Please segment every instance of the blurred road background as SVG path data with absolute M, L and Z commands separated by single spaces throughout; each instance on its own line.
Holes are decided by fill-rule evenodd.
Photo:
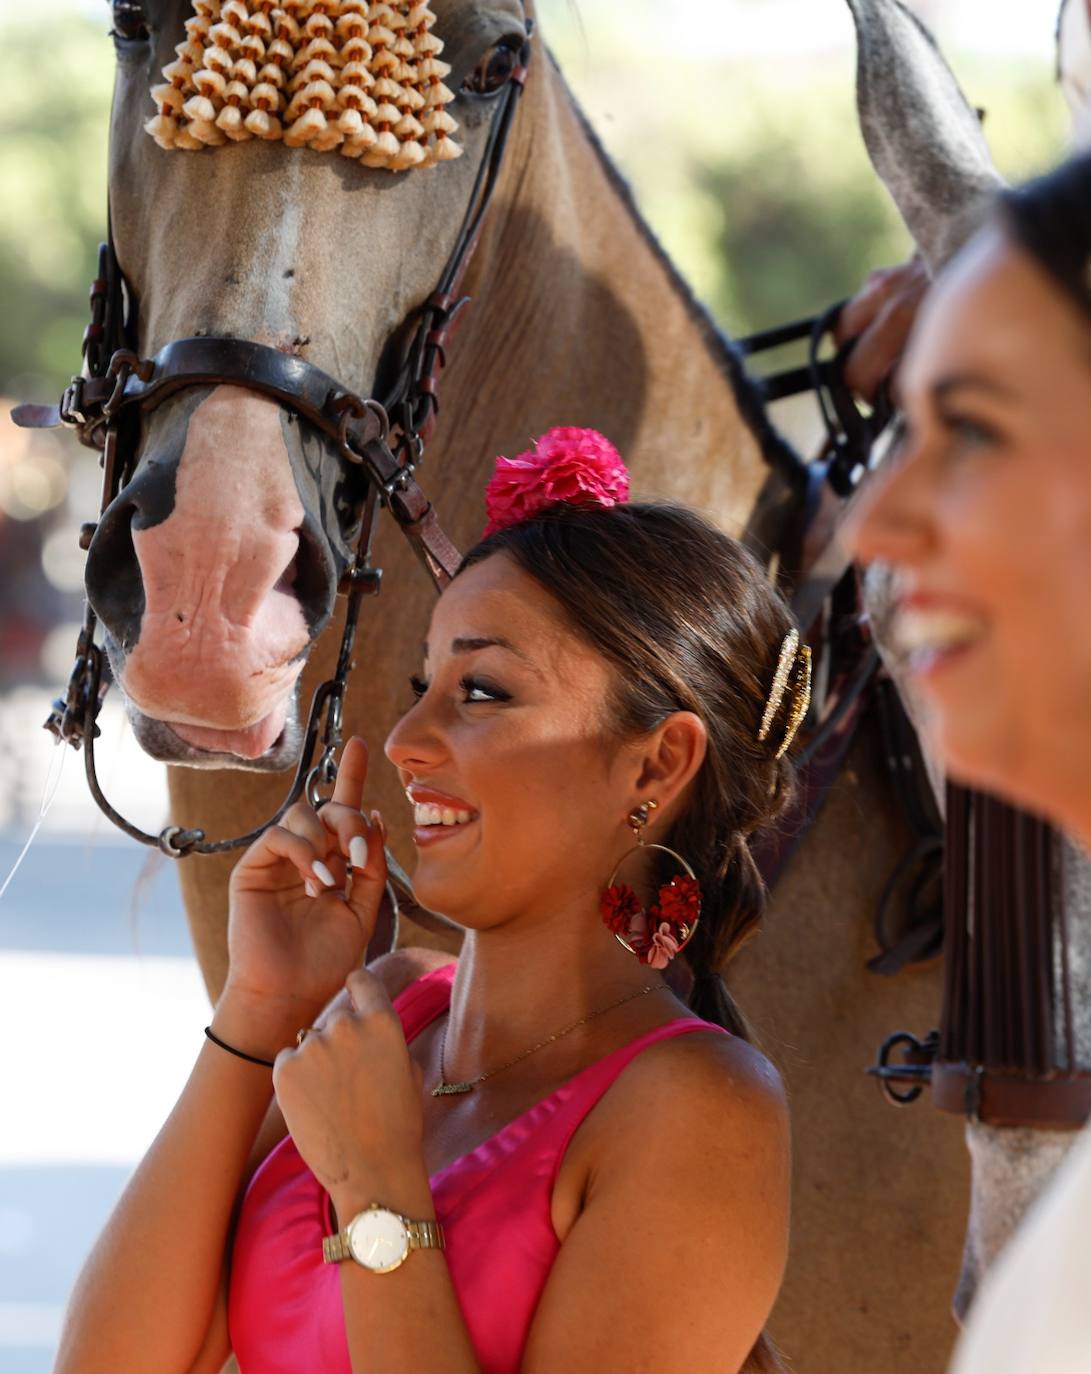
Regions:
M 810 314 L 854 290 L 870 268 L 907 257 L 909 244 L 866 161 L 854 114 L 852 28 L 840 0 L 540 0 L 542 29 L 604 141 L 632 182 L 641 207 L 671 254 L 724 327 L 734 335 Z M 126 1177 L 169 1108 L 198 1046 L 207 1014 L 170 865 L 113 832 L 86 798 L 81 757 L 68 751 L 51 812 L 0 904 L 0 1365 L 5 1374 L 47 1374 L 71 1280 Z M 81 607 L 82 562 L 76 529 L 97 510 L 99 472 L 92 455 L 68 437 L 16 431 L 5 414 L 15 400 L 55 400 L 78 358 L 96 246 L 104 231 L 106 133 L 113 60 L 106 0 L 50 0 L 47 14 L 23 0 L 0 0 L 0 398 L 0 521 L 0 886 L 33 826 L 56 753 L 40 725 L 69 670 Z M 914 7 L 933 25 L 973 103 L 987 110 L 986 129 L 1002 171 L 1016 179 L 1048 164 L 1063 146 L 1065 118 L 1052 76 L 1055 0 L 918 0 Z M 162 772 L 134 749 L 115 703 L 108 702 L 99 754 L 106 788 L 148 829 L 167 819 Z
M 79 755 L 53 747 L 40 727 L 48 692 L 32 685 L 8 693 L 0 705 L 0 883 L 7 876 L 36 818 L 48 781 L 54 801 L 44 826 L 0 903 L 0 1247 L 0 1369 L 6 1374 L 45 1374 L 50 1369 L 64 1302 L 77 1270 L 127 1176 L 174 1101 L 208 1020 L 203 988 L 189 950 L 181 904 L 170 863 L 113 834 L 89 804 Z M 108 704 L 103 739 L 111 776 L 107 784 L 136 814 L 156 823 L 167 807 L 161 772 L 126 739 L 120 712 Z

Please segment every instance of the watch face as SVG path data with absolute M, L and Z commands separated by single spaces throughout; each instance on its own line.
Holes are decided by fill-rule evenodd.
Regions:
M 400 1217 L 385 1208 L 371 1208 L 358 1215 L 349 1225 L 349 1246 L 355 1260 L 363 1266 L 375 1272 L 386 1272 L 396 1268 L 405 1260 L 409 1250 L 409 1235 Z

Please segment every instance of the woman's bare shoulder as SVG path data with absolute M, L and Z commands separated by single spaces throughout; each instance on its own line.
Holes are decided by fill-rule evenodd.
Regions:
M 649 1234 L 668 1238 L 664 1253 L 681 1238 L 699 1239 L 708 1263 L 734 1277 L 736 1300 L 749 1303 L 755 1331 L 764 1321 L 781 1279 L 786 1258 L 791 1168 L 790 1136 L 784 1087 L 772 1063 L 757 1048 L 724 1033 L 692 1031 L 660 1040 L 636 1055 L 582 1122 L 563 1161 L 553 1199 L 552 1218 L 563 1244 L 580 1240 L 569 1256 L 582 1261 L 580 1282 L 616 1240 L 617 1229 L 638 1214 Z
M 674 1083 L 674 1094 L 699 1101 L 703 1111 L 714 1110 L 717 1103 L 727 1112 L 746 1111 L 778 1121 L 786 1113 L 786 1096 L 783 1082 L 775 1066 L 759 1048 L 734 1035 L 709 1029 L 707 1033 L 687 1033 L 662 1040 L 634 1059 L 633 1089 L 641 1093 L 666 1089 Z
M 646 1048 L 631 1061 L 593 1112 L 592 1146 L 624 1150 L 634 1137 L 647 1138 L 650 1106 L 657 1105 L 665 1110 L 655 1113 L 656 1133 L 693 1145 L 702 1142 L 710 1146 L 731 1141 L 730 1148 L 759 1145 L 763 1148 L 788 1148 L 787 1102 L 783 1081 L 773 1064 L 758 1048 L 735 1036 L 710 1030 L 674 1035 Z

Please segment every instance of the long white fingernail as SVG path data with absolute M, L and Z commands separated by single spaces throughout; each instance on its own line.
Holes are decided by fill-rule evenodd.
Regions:
M 336 884 L 333 876 L 327 866 L 321 861 L 314 861 L 312 864 L 312 872 L 317 879 L 327 888 L 333 888 Z
M 308 880 L 305 880 L 304 885 L 306 894 L 311 898 L 314 898 L 318 896 L 318 888 L 314 883 Z
M 366 837 L 359 835 L 353 835 L 349 843 L 349 851 L 350 863 L 355 870 L 363 870 L 367 866 L 369 850 Z

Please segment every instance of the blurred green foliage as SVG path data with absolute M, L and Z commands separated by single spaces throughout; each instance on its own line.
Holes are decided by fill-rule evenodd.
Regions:
M 106 196 L 106 136 L 113 68 L 108 9 L 104 4 L 99 22 L 67 12 L 62 22 L 29 12 L 6 21 L 0 34 L 0 388 L 5 395 L 54 399 L 60 385 L 77 369 L 81 336 L 87 319 L 87 289 L 95 271 L 97 243 L 104 237 Z
M 747 91 L 745 120 L 728 147 L 701 155 L 693 172 L 697 192 L 711 205 L 707 251 L 711 256 L 708 300 L 717 316 L 736 335 L 814 313 L 855 291 L 870 268 L 904 259 L 913 247 L 892 202 L 868 164 L 857 127 L 852 90 L 819 77 L 803 93 L 758 87 Z M 1052 164 L 1064 146 L 1065 120 L 1061 99 L 1045 75 L 1016 70 L 975 75 L 969 63 L 970 76 L 960 72 L 973 102 L 987 112 L 985 124 L 994 158 L 1003 174 L 1016 181 Z

